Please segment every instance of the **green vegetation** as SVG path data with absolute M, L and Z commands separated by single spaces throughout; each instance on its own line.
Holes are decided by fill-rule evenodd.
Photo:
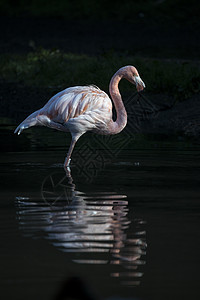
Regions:
M 58 50 L 52 50 L 41 49 L 26 55 L 1 55 L 0 59 L 1 79 L 16 83 L 22 83 L 29 86 L 45 87 L 61 89 L 69 86 L 95 84 L 107 92 L 109 82 L 112 76 L 119 68 L 128 64 L 136 66 L 147 87 L 146 91 L 149 93 L 164 93 L 172 96 L 178 100 L 183 100 L 200 91 L 200 67 L 192 62 L 165 60 L 161 60 L 142 58 L 131 56 L 125 56 L 110 52 L 97 56 L 93 56 L 63 53 Z M 133 88 L 130 83 L 123 81 L 120 85 L 120 89 L 125 92 L 133 92 Z

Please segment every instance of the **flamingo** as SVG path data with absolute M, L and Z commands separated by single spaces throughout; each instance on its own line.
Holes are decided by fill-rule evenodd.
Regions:
M 117 134 L 123 130 L 127 123 L 127 115 L 118 87 L 120 81 L 123 77 L 133 84 L 135 84 L 138 92 L 142 91 L 146 86 L 140 77 L 137 69 L 133 66 L 126 66 L 119 69 L 112 77 L 109 85 L 109 89 L 111 100 L 106 93 L 95 86 L 76 86 L 67 88 L 53 96 L 42 108 L 34 112 L 30 115 L 16 128 L 14 133 L 20 134 L 23 130 L 33 126 L 44 126 L 65 132 L 70 132 L 72 137 L 71 142 L 64 164 L 64 168 L 69 167 L 72 152 L 77 141 L 82 135 L 88 131 L 91 131 L 99 134 L 108 135 Z M 112 116 L 112 100 L 113 100 L 117 115 L 116 121 L 113 121 Z

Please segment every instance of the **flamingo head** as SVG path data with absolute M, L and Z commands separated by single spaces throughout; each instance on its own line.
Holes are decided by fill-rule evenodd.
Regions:
M 124 67 L 124 77 L 133 84 L 137 85 L 136 86 L 136 88 L 138 92 L 142 91 L 145 87 L 145 83 L 144 83 L 139 75 L 139 74 L 136 68 L 132 66 L 126 66 L 128 67 Z
M 139 75 L 134 77 L 136 88 L 138 92 L 142 91 L 145 87 L 145 84 L 142 80 Z

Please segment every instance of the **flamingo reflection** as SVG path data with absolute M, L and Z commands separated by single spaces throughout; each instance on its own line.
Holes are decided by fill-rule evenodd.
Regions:
M 81 264 L 108 264 L 113 265 L 115 272 L 111 272 L 111 277 L 120 278 L 121 283 L 132 286 L 138 285 L 143 274 L 140 270 L 145 261 L 145 252 L 146 248 L 145 233 L 143 229 L 144 223 L 142 220 L 135 219 L 131 222 L 128 218 L 128 202 L 125 195 L 120 195 L 113 192 L 108 192 L 96 191 L 92 193 L 84 193 L 77 190 L 69 171 L 65 175 L 61 172 L 52 173 L 45 178 L 41 187 L 41 198 L 32 200 L 28 198 L 17 197 L 16 201 L 20 228 L 25 236 L 34 237 L 43 237 L 49 240 L 52 244 L 63 252 L 74 253 L 73 262 Z M 79 253 L 79 257 L 77 260 L 75 253 Z

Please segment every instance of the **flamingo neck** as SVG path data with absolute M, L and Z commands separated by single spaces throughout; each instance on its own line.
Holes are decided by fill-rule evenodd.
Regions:
M 123 77 L 123 73 L 122 75 L 121 72 L 117 72 L 112 78 L 110 82 L 109 89 L 112 100 L 113 100 L 117 115 L 117 118 L 115 122 L 113 120 L 109 125 L 109 130 L 110 134 L 116 134 L 122 131 L 126 125 L 127 123 L 127 115 L 118 87 L 120 81 Z

